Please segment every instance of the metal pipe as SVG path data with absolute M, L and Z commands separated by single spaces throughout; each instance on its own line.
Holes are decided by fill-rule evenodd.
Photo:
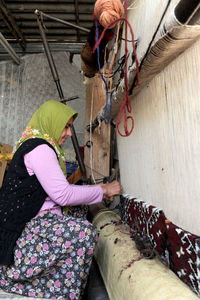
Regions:
M 195 9 L 191 16 L 189 17 L 187 23 L 188 25 L 192 25 L 196 24 L 196 23 L 200 18 L 200 3 Z
M 49 45 L 47 41 L 45 32 L 41 22 L 40 17 L 41 16 L 37 15 L 37 21 L 39 28 L 43 44 L 45 53 L 51 70 L 53 77 L 55 82 L 58 81 L 58 75 L 57 71 L 53 58 L 52 53 L 51 53 Z M 59 95 L 60 97 L 60 94 Z
M 56 85 L 60 99 L 63 100 L 64 99 L 64 95 L 61 87 L 59 79 L 58 79 L 56 80 L 55 81 Z
M 65 99 L 63 99 L 59 102 L 65 103 L 79 98 L 79 96 L 73 96 L 72 97 Z
M 90 30 L 80 26 L 74 24 L 70 22 L 65 21 L 61 19 L 54 17 L 51 16 L 42 12 L 37 9 L 36 8 L 35 13 L 38 16 L 43 16 L 45 17 L 53 20 L 63 24 L 66 25 L 70 26 L 75 28 L 89 33 Z
M 60 99 L 63 100 L 64 100 L 64 96 L 60 83 L 57 71 L 53 58 L 46 36 L 44 29 L 41 23 L 40 17 L 41 16 L 37 15 L 37 20 L 44 47 L 45 53 L 47 57 L 52 74 L 59 94 Z M 80 168 L 82 175 L 82 179 L 84 183 L 87 181 L 86 176 L 86 169 L 84 164 L 83 159 L 81 155 L 79 146 L 75 131 L 74 127 L 73 126 L 71 127 L 72 133 L 72 137 L 71 137 L 74 148 L 76 155 Z
M 196 22 L 200 17 L 200 5 L 199 0 L 181 0 L 177 5 L 175 8 L 175 14 L 177 18 L 182 24 L 186 24 L 191 25 L 195 24 Z
M 82 174 L 82 180 L 84 183 L 87 182 L 86 171 L 85 165 L 84 164 L 83 159 L 81 155 L 80 149 L 79 147 L 77 138 L 75 132 L 75 130 L 73 124 L 71 128 L 72 134 L 72 141 L 74 148 L 79 164 Z
M 0 41 L 1 45 L 5 48 L 15 62 L 15 63 L 19 65 L 20 63 L 20 59 L 17 55 L 13 49 L 7 41 L 2 34 L 1 32 L 0 34 Z

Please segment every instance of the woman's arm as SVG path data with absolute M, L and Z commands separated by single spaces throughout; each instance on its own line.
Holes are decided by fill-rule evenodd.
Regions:
M 45 145 L 40 145 L 30 152 L 25 156 L 25 162 L 32 171 L 37 177 L 40 183 L 47 194 L 54 202 L 61 206 L 69 205 L 73 206 L 81 204 L 86 204 L 88 205 L 96 203 L 101 202 L 103 197 L 108 198 L 112 196 L 120 193 L 120 184 L 117 182 L 102 185 L 90 186 L 86 186 L 70 185 L 66 179 L 60 167 L 55 153 L 49 146 Z

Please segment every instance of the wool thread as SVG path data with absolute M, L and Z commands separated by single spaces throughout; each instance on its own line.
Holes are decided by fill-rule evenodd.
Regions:
M 100 61 L 99 46 L 97 46 L 97 58 L 98 62 L 99 70 L 100 75 L 105 85 L 106 95 L 106 103 L 104 115 L 104 120 L 105 124 L 109 124 L 111 122 L 112 108 L 112 95 L 114 91 L 111 91 L 110 94 L 110 100 L 108 96 L 109 94 L 107 80 L 108 82 L 108 78 L 105 79 L 101 71 Z M 109 66 L 109 70 L 112 62 L 112 58 L 114 51 L 114 46 L 116 38 L 116 34 L 115 33 L 114 43 L 113 41 L 112 47 L 111 58 Z M 99 35 L 98 32 L 98 21 L 96 17 L 96 42 L 98 42 Z M 109 118 L 107 122 L 107 116 L 108 104 L 108 100 L 110 103 L 110 109 Z
M 103 27 L 107 27 L 109 24 L 109 28 L 112 28 L 116 25 L 113 23 L 112 22 L 122 17 L 124 13 L 124 9 L 122 4 L 120 0 L 97 0 L 94 7 L 94 12 L 99 22 Z
M 131 26 L 127 18 L 127 8 L 124 13 L 126 13 L 125 18 L 119 18 L 119 19 L 112 22 L 112 24 L 115 24 L 120 21 L 125 21 L 126 26 L 125 27 L 125 83 L 126 93 L 123 99 L 118 116 L 117 123 L 117 130 L 119 134 L 123 137 L 127 137 L 128 136 L 132 133 L 134 126 L 134 121 L 132 117 L 131 116 L 127 116 L 126 107 L 129 114 L 132 110 L 131 103 L 130 104 L 129 97 L 128 79 L 127 72 L 128 51 L 127 42 L 127 26 L 129 26 L 132 38 L 132 42 L 133 50 L 135 58 L 136 66 L 136 81 L 135 86 L 137 86 L 139 82 L 139 63 L 137 57 L 134 39 L 134 34 Z M 102 40 L 106 31 L 109 27 L 109 23 L 106 28 L 104 28 L 103 32 L 102 32 L 100 37 L 96 43 L 93 49 L 93 53 L 95 52 Z M 122 134 L 119 129 L 119 126 L 121 122 L 122 116 L 122 112 L 124 115 L 124 130 L 125 134 Z M 132 123 L 131 129 L 129 131 L 127 124 L 129 119 Z M 125 7 L 126 9 L 127 7 L 127 1 L 125 1 Z

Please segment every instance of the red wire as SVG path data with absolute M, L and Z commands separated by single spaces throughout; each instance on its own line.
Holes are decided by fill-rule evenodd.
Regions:
M 131 26 L 128 20 L 127 15 L 127 0 L 125 0 L 125 18 L 119 18 L 107 25 L 104 29 L 98 41 L 95 45 L 93 49 L 93 53 L 95 52 L 100 43 L 104 36 L 105 32 L 109 27 L 114 25 L 115 24 L 120 21 L 125 21 L 125 84 L 126 92 L 122 102 L 121 105 L 117 120 L 117 130 L 120 135 L 124 137 L 125 137 L 129 136 L 132 132 L 134 128 L 134 120 L 131 115 L 127 117 L 126 107 L 129 113 L 131 113 L 132 109 L 132 107 L 129 98 L 128 75 L 127 77 L 127 73 L 128 52 L 127 39 L 127 26 L 128 24 L 131 33 L 133 49 L 134 54 L 136 63 L 136 73 L 137 73 L 135 86 L 137 86 L 139 82 L 139 64 L 135 47 L 134 38 L 134 34 Z M 121 122 L 122 114 L 124 111 L 124 130 L 125 134 L 122 134 L 119 129 L 119 126 Z M 127 127 L 128 120 L 131 120 L 132 125 L 130 131 L 128 131 L 128 125 Z

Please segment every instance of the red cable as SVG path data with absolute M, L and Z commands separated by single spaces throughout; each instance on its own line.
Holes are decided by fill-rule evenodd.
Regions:
M 134 40 L 134 36 L 132 28 L 127 18 L 127 0 L 125 0 L 125 18 L 119 18 L 107 25 L 104 29 L 98 41 L 95 45 L 93 49 L 93 53 L 95 52 L 100 43 L 104 36 L 106 30 L 111 26 L 115 24 L 120 21 L 125 21 L 125 83 L 126 93 L 121 104 L 121 105 L 117 120 L 117 130 L 120 135 L 124 137 L 125 137 L 129 136 L 132 132 L 134 127 L 134 120 L 131 115 L 127 117 L 126 107 L 129 113 L 131 113 L 132 109 L 131 104 L 129 98 L 129 89 L 128 85 L 127 68 L 128 55 L 127 38 L 127 26 L 128 24 L 131 33 L 133 49 L 134 54 L 136 63 L 136 74 L 137 72 L 136 82 L 135 86 L 137 86 L 139 82 L 139 65 L 136 52 Z M 124 130 L 125 134 L 122 134 L 119 129 L 119 124 L 120 126 L 122 116 L 122 112 L 124 112 Z M 128 130 L 127 124 L 129 118 L 132 122 L 132 126 L 130 130 L 129 132 Z

